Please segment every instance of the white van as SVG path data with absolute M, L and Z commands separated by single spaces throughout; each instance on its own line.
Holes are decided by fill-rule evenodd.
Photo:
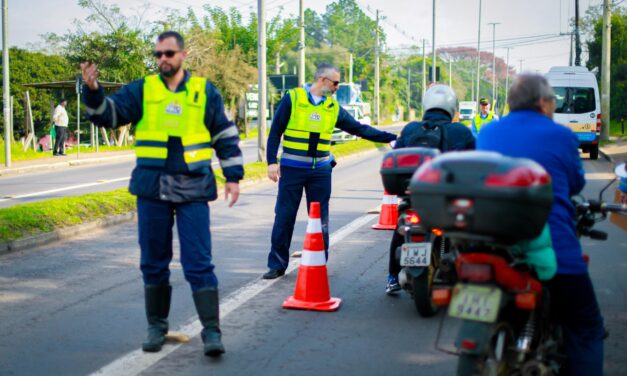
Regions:
M 564 67 L 554 67 L 550 69 L 546 77 L 556 94 L 556 108 L 554 116 L 555 121 L 568 127 L 575 132 L 579 140 L 580 146 L 583 152 L 589 152 L 591 159 L 597 159 L 599 150 L 599 140 L 601 129 L 601 118 L 599 90 L 595 75 L 584 67 L 576 66 L 568 66 Z
M 459 103 L 460 115 L 460 122 L 469 127 L 470 127 L 472 121 L 476 114 L 476 110 L 477 106 L 475 101 L 463 101 Z

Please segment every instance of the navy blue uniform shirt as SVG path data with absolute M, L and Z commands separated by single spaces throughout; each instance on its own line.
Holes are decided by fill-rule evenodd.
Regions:
M 183 148 L 180 137 L 168 137 L 168 155 L 164 169 L 136 166 L 132 174 L 129 191 L 138 196 L 176 202 L 195 201 L 207 201 L 217 199 L 217 194 L 213 172 L 210 166 L 198 173 L 190 173 L 183 159 Z M 108 128 L 114 128 L 128 124 L 136 125 L 143 116 L 143 94 L 144 78 L 128 83 L 110 97 L 105 97 L 102 87 L 95 91 L 90 90 L 87 86 L 83 85 L 83 101 L 86 105 L 90 120 L 96 125 Z M 242 153 L 239 147 L 239 135 L 235 125 L 226 118 L 222 98 L 213 84 L 207 81 L 205 91 L 207 98 L 205 110 L 204 123 L 211 135 L 213 147 L 222 167 L 223 174 L 228 182 L 237 182 L 242 179 L 244 174 Z M 186 70 L 184 78 L 175 91 L 178 92 L 186 90 L 186 83 L 192 75 Z

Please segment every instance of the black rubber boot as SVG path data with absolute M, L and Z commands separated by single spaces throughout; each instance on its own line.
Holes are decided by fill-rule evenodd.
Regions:
M 168 331 L 168 316 L 170 307 L 172 287 L 169 285 L 145 285 L 145 307 L 148 324 L 148 334 L 147 339 L 143 342 L 142 347 L 143 351 L 148 352 L 159 352 L 166 340 L 165 336 Z
M 224 346 L 221 342 L 221 332 L 219 326 L 219 313 L 218 290 L 214 287 L 206 287 L 193 293 L 194 302 L 203 328 L 201 335 L 204 345 L 204 355 L 214 357 L 219 356 L 225 352 Z

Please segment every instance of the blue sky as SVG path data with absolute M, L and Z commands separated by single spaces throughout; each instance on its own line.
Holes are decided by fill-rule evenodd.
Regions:
M 492 29 L 488 22 L 501 22 L 496 28 L 497 56 L 506 57 L 505 45 L 525 40 L 512 38 L 529 37 L 528 41 L 535 42 L 527 45 L 514 45 L 510 52 L 510 65 L 518 69 L 521 58 L 524 70 L 545 72 L 553 65 L 568 65 L 569 41 L 568 37 L 546 39 L 540 43 L 534 36 L 554 36 L 567 31 L 568 18 L 574 15 L 574 0 L 482 0 L 482 23 L 481 28 L 482 50 L 492 51 Z M 63 33 L 74 28 L 73 19 L 85 19 L 87 12 L 79 7 L 76 0 L 9 0 L 9 45 L 22 47 L 43 43 L 39 35 L 50 32 Z M 420 39 L 425 38 L 431 42 L 432 14 L 432 0 L 356 0 L 362 9 L 374 18 L 374 10 L 378 8 L 386 19 L 382 24 L 388 36 L 388 47 L 393 48 L 420 43 Z M 436 0 L 436 46 L 468 45 L 476 47 L 479 0 Z M 137 15 L 139 10 L 147 9 L 145 19 L 156 21 L 165 8 L 185 9 L 190 6 L 198 12 L 202 11 L 202 4 L 225 7 L 236 6 L 244 15 L 257 10 L 257 0 L 213 0 L 209 1 L 187 0 L 106 0 L 110 4 L 118 4 L 126 15 Z M 283 14 L 298 14 L 298 0 L 265 0 L 269 18 L 282 10 Z M 321 14 L 331 0 L 305 1 L 305 6 Z M 590 6 L 602 4 L 602 0 L 580 0 L 581 14 Z

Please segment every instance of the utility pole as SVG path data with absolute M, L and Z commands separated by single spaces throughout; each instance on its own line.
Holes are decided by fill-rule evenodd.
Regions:
M 449 55 L 449 85 L 452 89 L 452 59 Z
M 266 116 L 267 94 L 266 59 L 266 17 L 264 0 L 258 0 L 258 109 L 257 113 L 258 125 L 258 162 L 266 162 Z
M 352 85 L 353 79 L 353 53 L 351 52 L 349 56 L 349 83 L 351 83 Z
M 426 74 L 427 76 L 426 69 L 426 54 L 425 50 L 426 48 L 425 43 L 426 45 L 426 39 L 422 39 L 422 90 L 421 101 L 427 89 L 426 84 Z
M 507 103 L 509 87 L 509 55 L 511 47 L 506 47 L 507 51 L 506 68 L 506 75 L 505 94 L 505 103 Z
M 379 90 L 380 70 L 379 61 L 380 57 L 379 35 L 380 34 L 379 27 L 379 11 L 377 8 L 376 13 L 376 30 L 375 60 L 375 84 L 374 88 L 375 114 L 375 120 L 377 125 L 381 124 L 380 123 L 380 103 Z
M 570 45 L 569 62 L 569 66 L 573 66 L 573 51 L 574 41 L 573 43 L 574 37 L 574 33 L 571 32 L 570 37 Z
M 300 24 L 299 26 L 300 30 L 299 55 L 298 70 L 298 87 L 304 87 L 305 83 L 305 33 L 304 10 L 304 0 L 299 0 L 299 4 Z
M 11 145 L 12 139 L 10 121 L 11 123 L 10 102 L 9 60 L 8 47 L 8 0 L 2 0 L 2 43 L 3 47 L 2 54 L 3 78 L 3 103 L 4 125 L 5 162 L 6 168 L 11 167 Z
M 410 103 L 411 95 L 411 69 L 408 65 L 407 76 L 407 84 L 408 82 L 407 91 L 407 103 L 408 119 L 409 117 L 409 112 L 411 107 Z
M 581 47 L 579 27 L 579 0 L 575 0 L 575 66 L 580 66 L 581 64 L 581 51 L 582 53 Z
M 479 111 L 480 88 L 480 47 L 481 25 L 481 16 L 482 0 L 479 0 L 479 7 L 478 26 L 477 49 L 477 68 L 476 75 L 477 73 L 476 84 L 476 106 L 477 106 L 476 110 Z
M 433 53 L 432 62 L 432 82 L 436 83 L 437 82 L 436 69 L 436 48 L 435 37 L 436 5 L 436 0 L 433 0 L 432 3 L 432 46 L 433 50 L 432 55 Z
M 488 25 L 492 25 L 493 31 L 493 61 L 492 68 L 493 72 L 492 73 L 493 77 L 492 81 L 492 101 L 495 101 L 496 97 L 496 74 L 497 76 L 496 67 L 495 45 L 495 26 L 501 23 L 488 23 Z
M 601 89 L 601 117 L 602 123 L 601 136 L 601 140 L 609 140 L 610 118 L 610 83 L 611 79 L 610 75 L 611 53 L 611 15 L 610 0 L 604 0 L 603 5 L 603 23 L 602 46 Z

